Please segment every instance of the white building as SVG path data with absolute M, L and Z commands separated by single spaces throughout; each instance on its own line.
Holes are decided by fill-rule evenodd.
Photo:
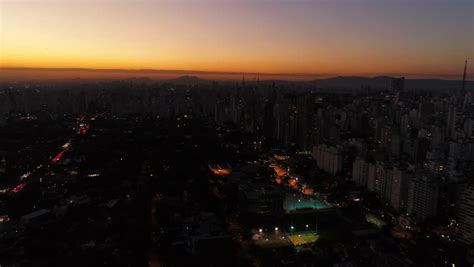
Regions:
M 367 189 L 370 191 L 375 191 L 376 175 L 376 164 L 375 164 L 371 162 L 369 164 L 368 162 L 368 167 L 367 172 L 368 176 L 367 181 Z
M 360 186 L 367 187 L 368 169 L 368 164 L 366 160 L 357 157 L 353 164 L 352 173 L 352 179 L 356 184 Z
M 367 187 L 369 191 L 374 191 L 380 195 L 382 197 L 384 197 L 385 192 L 386 180 L 387 173 L 384 165 L 380 162 L 376 162 L 375 164 L 373 163 L 369 163 L 368 170 L 368 185 Z
M 321 144 L 313 147 L 313 157 L 316 161 L 318 167 L 326 172 L 334 175 L 340 173 L 342 170 L 342 159 L 343 161 L 342 151 L 341 147 L 337 146 L 329 146 L 325 144 Z
M 392 170 L 392 182 L 391 187 L 390 204 L 394 209 L 399 210 L 405 209 L 407 206 L 407 201 L 409 181 L 410 178 L 406 171 L 402 170 L 395 166 Z

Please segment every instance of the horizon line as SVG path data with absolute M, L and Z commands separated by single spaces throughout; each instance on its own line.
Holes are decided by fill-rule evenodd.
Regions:
M 332 77 L 366 77 L 395 76 L 404 77 L 408 79 L 418 79 L 414 77 L 432 77 L 429 79 L 452 80 L 462 80 L 462 75 L 448 74 L 412 73 L 357 73 L 345 75 L 346 74 L 330 73 L 315 73 L 293 72 L 252 72 L 220 71 L 205 70 L 155 69 L 146 68 L 142 69 L 105 68 L 66 67 L 22 67 L 8 66 L 6 67 L 0 67 L 0 70 L 20 71 L 40 71 L 61 72 L 76 71 L 83 72 L 124 73 L 163 74 L 188 75 L 214 75 L 247 76 L 268 76 L 283 77 L 281 76 L 300 78 L 307 78 L 314 77 L 314 79 L 321 77 L 329 78 Z M 474 73 L 467 73 L 468 77 L 473 76 Z

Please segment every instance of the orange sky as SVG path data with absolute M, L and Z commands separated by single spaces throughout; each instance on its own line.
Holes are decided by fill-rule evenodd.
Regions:
M 112 75 L 111 72 L 68 72 L 4 69 L 13 67 L 44 68 L 135 69 L 191 70 L 217 72 L 284 73 L 306 73 L 309 78 L 324 75 L 361 75 L 400 74 L 416 76 L 425 75 L 442 78 L 456 78 L 461 75 L 464 61 L 474 56 L 474 5 L 472 1 L 456 0 L 450 2 L 437 0 L 432 3 L 422 5 L 408 1 L 381 0 L 323 1 L 238 0 L 168 1 L 68 0 L 0 0 L 0 67 L 4 68 L 0 77 L 10 76 L 47 77 L 74 75 L 89 76 Z M 281 75 L 281 77 L 299 79 L 304 76 Z

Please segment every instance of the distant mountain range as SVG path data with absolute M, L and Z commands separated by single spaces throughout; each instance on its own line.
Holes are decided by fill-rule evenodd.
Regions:
M 181 76 L 177 78 L 171 79 L 165 81 L 167 82 L 175 84 L 199 84 L 212 82 L 212 80 L 210 80 L 202 79 L 196 76 L 191 76 L 185 75 L 187 76 Z
M 342 88 L 349 89 L 353 88 L 355 89 L 367 87 L 381 89 L 389 89 L 392 77 L 386 76 L 366 77 L 350 76 L 344 77 L 340 76 L 337 77 L 321 79 L 317 79 L 309 81 L 296 81 L 274 80 L 264 80 L 259 82 L 263 84 L 273 83 L 277 84 L 298 83 L 311 83 L 320 88 Z M 410 89 L 456 89 L 461 87 L 462 81 L 458 80 L 428 79 L 405 79 L 405 88 Z M 200 78 L 196 76 L 182 76 L 174 79 L 166 80 L 166 82 L 177 84 L 205 84 L 214 81 Z M 474 81 L 466 81 L 466 89 L 474 89 Z M 248 84 L 257 82 L 252 80 L 253 81 L 246 81 Z M 222 81 L 225 82 L 236 82 L 235 80 L 233 81 Z
M 318 87 L 328 88 L 329 87 L 352 88 L 370 87 L 373 88 L 389 88 L 392 77 L 384 76 L 378 76 L 376 77 L 338 77 L 323 79 L 314 80 Z M 436 89 L 457 88 L 461 88 L 462 81 L 458 80 L 429 79 L 428 79 L 405 79 L 405 88 L 410 89 Z M 466 81 L 466 88 L 474 89 L 474 81 Z
M 215 81 L 222 83 L 241 83 L 240 76 L 235 73 L 219 73 L 199 72 L 185 73 L 189 71 L 134 70 L 113 70 L 77 69 L 46 69 L 12 68 L 0 69 L 0 82 L 20 80 L 27 81 L 46 82 L 54 80 L 64 82 L 108 81 L 117 80 L 122 80 L 137 83 L 167 83 L 184 85 L 189 84 L 209 84 Z M 377 76 L 373 77 L 357 76 L 341 76 L 326 78 L 321 78 L 310 80 L 305 80 L 300 76 L 290 76 L 299 78 L 296 80 L 270 79 L 268 73 L 266 79 L 260 79 L 260 84 L 274 84 L 278 85 L 297 84 L 310 84 L 322 89 L 359 89 L 369 87 L 375 89 L 388 89 L 390 85 L 391 76 Z M 458 80 L 434 79 L 405 79 L 405 89 L 432 89 L 436 90 L 445 89 L 460 89 L 462 82 Z M 213 78 L 207 79 L 206 75 L 211 74 L 226 74 L 233 75 L 234 79 L 217 79 Z M 48 72 L 55 72 L 61 74 L 73 75 L 74 78 L 47 76 Z M 474 90 L 474 80 L 466 81 L 466 89 Z M 257 74 L 250 79 L 246 79 L 245 83 L 249 84 L 256 83 Z M 168 78 L 175 76 L 171 74 L 183 75 L 176 78 Z M 155 75 L 168 75 L 167 78 Z M 87 76 L 93 74 L 97 76 Z

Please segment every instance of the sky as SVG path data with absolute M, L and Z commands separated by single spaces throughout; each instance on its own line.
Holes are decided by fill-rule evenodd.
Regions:
M 0 66 L 3 73 L 22 75 L 68 75 L 72 72 L 64 68 L 82 68 L 98 70 L 95 74 L 111 75 L 112 70 L 138 70 L 143 69 L 166 70 L 189 70 L 224 76 L 245 73 L 259 73 L 285 77 L 304 78 L 339 75 L 402 75 L 414 77 L 427 77 L 461 79 L 466 58 L 470 63 L 468 78 L 474 78 L 474 1 L 470 0 L 229 0 L 137 0 L 0 0 Z M 81 75 L 93 75 L 94 71 L 88 70 Z

